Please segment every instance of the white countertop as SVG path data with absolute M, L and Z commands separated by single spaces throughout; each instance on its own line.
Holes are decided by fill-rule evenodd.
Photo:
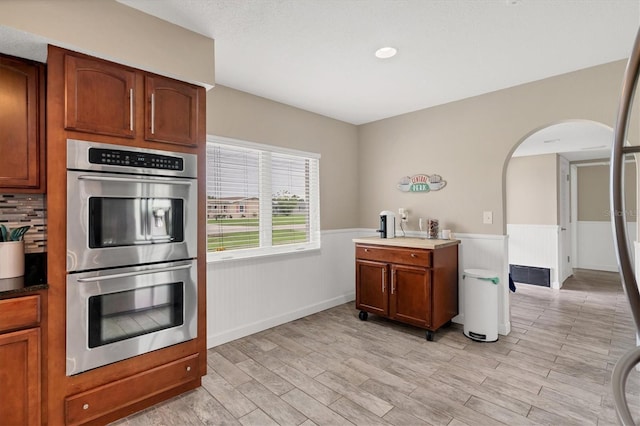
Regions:
M 355 238 L 352 240 L 354 243 L 382 245 L 387 246 L 412 248 L 429 249 L 436 249 L 458 244 L 461 242 L 455 239 L 447 240 L 410 237 L 385 238 L 375 237 L 364 237 L 362 238 Z

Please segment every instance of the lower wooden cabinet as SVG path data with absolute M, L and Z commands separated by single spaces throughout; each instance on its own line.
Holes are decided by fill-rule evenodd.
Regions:
M 370 313 L 427 329 L 426 338 L 432 341 L 435 331 L 458 314 L 458 245 L 448 245 L 442 248 L 430 249 L 403 248 L 369 244 L 356 244 L 356 308 L 360 310 L 360 319 L 365 321 Z
M 383 316 L 388 316 L 389 312 L 389 298 L 387 290 L 389 270 L 389 265 L 382 262 L 364 260 L 358 259 L 356 262 L 356 307 L 361 310 Z
M 108 416 L 112 413 L 175 388 L 192 383 L 199 384 L 200 377 L 199 368 L 199 353 L 189 356 L 117 381 L 112 382 L 78 394 L 67 397 L 65 401 L 66 424 L 71 425 L 90 423 L 98 419 L 98 423 L 104 423 L 103 419 L 112 420 Z
M 0 312 L 4 312 L 8 315 L 0 315 L 0 349 L 0 425 L 39 425 L 41 421 L 41 365 L 40 346 L 39 307 L 39 296 L 28 296 L 12 299 L 0 300 Z M 9 328 L 20 328 L 26 326 L 32 327 L 13 331 L 3 331 Z
M 427 268 L 393 264 L 391 267 L 391 281 L 392 291 L 390 295 L 389 317 L 399 321 L 427 328 L 432 328 L 431 303 L 431 270 Z

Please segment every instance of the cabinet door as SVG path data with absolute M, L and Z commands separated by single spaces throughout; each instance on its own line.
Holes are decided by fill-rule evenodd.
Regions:
M 11 188 L 38 189 L 45 186 L 40 184 L 44 177 L 44 173 L 41 174 L 41 166 L 45 167 L 41 156 L 44 152 L 44 138 L 41 138 L 42 122 L 44 115 L 40 113 L 40 88 L 41 69 L 36 65 L 22 62 L 9 58 L 0 57 L 0 158 L 2 162 L 0 169 L 0 188 Z
M 0 400 L 0 423 L 10 425 L 40 425 L 40 405 L 41 401 L 40 384 L 40 328 L 35 328 L 0 335 L 0 386 L 2 393 Z
M 424 268 L 400 265 L 392 265 L 391 270 L 390 317 L 397 320 L 423 327 L 431 327 L 431 270 Z
M 65 129 L 100 134 L 134 138 L 134 91 L 135 73 L 131 70 L 110 62 L 69 55 L 65 55 L 65 88 L 66 100 Z
M 194 86 L 174 80 L 157 76 L 146 75 L 145 80 L 146 108 L 145 119 L 145 140 L 192 146 L 196 146 L 198 141 L 197 131 L 198 127 L 198 89 Z
M 356 260 L 356 308 L 365 311 L 380 315 L 387 316 L 389 311 L 388 298 L 388 273 L 389 269 L 387 264 L 379 262 L 362 260 Z

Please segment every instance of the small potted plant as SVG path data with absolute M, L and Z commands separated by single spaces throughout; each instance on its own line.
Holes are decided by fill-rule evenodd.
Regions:
M 0 279 L 17 277 L 24 275 L 24 242 L 23 237 L 30 227 L 30 225 L 20 227 L 8 230 L 5 225 L 0 224 Z

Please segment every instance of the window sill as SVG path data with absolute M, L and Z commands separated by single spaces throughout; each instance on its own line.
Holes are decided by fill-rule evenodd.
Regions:
M 242 260 L 256 259 L 268 257 L 299 254 L 319 251 L 321 248 L 320 242 L 317 243 L 293 246 L 273 247 L 258 249 L 234 250 L 230 251 L 212 252 L 207 253 L 207 263 L 215 263 Z

